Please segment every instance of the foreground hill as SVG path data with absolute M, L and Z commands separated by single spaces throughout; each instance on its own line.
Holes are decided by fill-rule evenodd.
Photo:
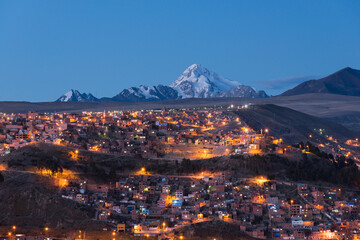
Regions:
M 234 176 L 249 177 L 261 175 L 268 176 L 278 179 L 283 179 L 317 181 L 329 182 L 335 184 L 343 184 L 347 186 L 360 186 L 360 174 L 357 167 L 353 161 L 343 158 L 339 159 L 335 159 L 330 155 L 324 153 L 310 143 L 306 143 L 306 148 L 310 153 L 304 162 L 304 156 L 300 153 L 296 155 L 291 154 L 291 160 L 285 155 L 281 156 L 270 154 L 261 156 L 257 155 L 252 156 L 244 155 L 225 156 L 198 160 L 191 160 L 185 159 L 180 162 L 172 160 L 152 160 L 108 154 L 96 153 L 83 150 L 79 151 L 79 160 L 75 161 L 65 153 L 73 151 L 74 149 L 60 146 L 45 144 L 34 144 L 17 150 L 4 157 L 0 157 L 0 163 L 8 165 L 8 171 L 18 172 L 29 171 L 36 168 L 41 159 L 48 159 L 47 163 L 51 166 L 57 165 L 63 169 L 65 173 L 70 171 L 77 176 L 90 182 L 100 184 L 105 182 L 109 183 L 115 181 L 119 175 L 135 174 L 139 170 L 144 167 L 150 174 L 175 175 L 187 175 L 198 174 L 204 171 L 212 172 L 225 171 L 230 171 Z
M 223 239 L 244 240 L 248 240 L 255 239 L 244 234 L 240 229 L 238 225 L 229 223 L 223 221 L 214 221 L 198 223 L 187 226 L 182 228 L 175 231 L 175 235 L 183 236 L 187 239 L 191 240 L 212 239 Z
M 91 182 L 101 183 L 108 182 L 115 179 L 116 170 L 121 170 L 124 172 L 129 172 L 136 171 L 142 166 L 141 164 L 143 160 L 133 157 L 125 157 L 116 155 L 96 153 L 88 151 L 81 150 L 76 154 L 75 149 L 51 144 L 39 143 L 26 146 L 0 158 L 0 164 L 4 164 L 8 166 L 10 170 L 22 171 L 39 172 L 43 169 L 49 169 L 55 174 L 59 173 L 65 177 L 70 178 L 84 178 Z
M 61 198 L 58 194 L 58 188 L 54 186 L 49 178 L 42 176 L 25 172 L 11 171 L 3 171 L 2 174 L 6 180 L 0 184 L 0 225 L 14 225 L 32 228 L 42 228 L 45 226 L 52 228 L 64 229 L 68 228 L 77 229 L 100 229 L 106 225 L 91 219 L 95 213 L 93 209 L 78 204 L 72 201 Z
M 360 70 L 358 70 L 347 67 L 341 70 L 321 79 L 317 80 L 312 80 L 306 81 L 300 84 L 294 88 L 287 91 L 282 94 L 282 96 L 287 96 L 304 94 L 309 93 L 329 93 L 334 94 L 356 96 L 360 96 Z

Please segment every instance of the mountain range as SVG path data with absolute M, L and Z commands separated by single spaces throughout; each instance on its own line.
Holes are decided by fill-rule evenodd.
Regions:
M 233 81 L 223 77 L 216 73 L 211 71 L 199 64 L 194 64 L 189 67 L 172 83 L 168 86 L 163 85 L 151 86 L 142 85 L 122 90 L 120 93 L 113 97 L 106 97 L 98 99 L 91 94 L 81 93 L 77 90 L 70 90 L 55 101 L 60 102 L 109 102 L 113 101 L 130 102 L 152 101 L 163 100 L 172 100 L 188 98 L 230 97 L 257 98 L 264 98 L 269 96 L 263 91 L 257 91 L 252 87 L 243 85 L 236 81 Z
M 269 96 L 263 91 L 257 91 L 252 87 L 240 84 L 239 82 L 227 79 L 214 72 L 211 71 L 199 64 L 194 64 L 189 67 L 172 83 L 168 86 L 164 85 L 150 86 L 141 85 L 138 87 L 133 87 L 123 90 L 114 97 L 106 97 L 98 99 L 91 94 L 81 93 L 76 90 L 71 90 L 60 97 L 56 102 L 140 102 L 164 100 L 173 100 L 191 98 L 233 97 L 248 98 L 266 98 Z M 354 96 L 360 96 L 360 71 L 349 67 L 346 67 L 326 77 L 315 80 L 309 80 L 302 83 L 291 89 L 284 92 L 279 96 L 290 96 L 313 93 L 319 93 L 343 95 Z

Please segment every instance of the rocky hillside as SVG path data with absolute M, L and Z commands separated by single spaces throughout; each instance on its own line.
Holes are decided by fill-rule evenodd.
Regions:
M 49 178 L 25 172 L 11 171 L 3 171 L 5 181 L 0 184 L 0 225 L 10 225 L 25 226 L 31 228 L 42 228 L 46 226 L 53 228 L 100 229 L 105 225 L 92 220 L 95 214 L 92 208 L 83 206 L 69 200 L 64 199 L 59 196 L 57 187 L 53 186 Z

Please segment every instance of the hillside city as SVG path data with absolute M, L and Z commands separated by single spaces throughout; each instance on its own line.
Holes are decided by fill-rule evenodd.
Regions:
M 200 0 L 192 1 L 144 0 L 128 1 L 63 0 L 59 1 L 30 0 L 0 1 L 0 240 L 253 240 L 257 239 L 286 240 L 360 240 L 360 27 L 360 0 L 334 1 L 283 1 Z
M 31 169 L 26 171 L 53 179 L 56 183 L 62 198 L 86 206 L 96 209 L 93 219 L 111 225 L 103 230 L 111 233 L 111 239 L 121 239 L 125 236 L 165 239 L 186 239 L 186 233 L 180 230 L 195 224 L 204 224 L 215 221 L 225 222 L 237 226 L 239 231 L 250 237 L 260 239 L 272 238 L 277 239 L 357 239 L 359 231 L 359 191 L 354 188 L 295 181 L 288 179 L 279 179 L 265 175 L 245 176 L 234 174 L 231 170 L 187 172 L 167 174 L 153 172 L 144 166 L 129 172 L 119 172 L 108 183 L 98 183 L 59 168 L 51 168 L 46 165 Z M 235 113 L 253 107 L 250 105 L 229 106 L 192 109 L 167 109 L 153 110 L 69 113 L 48 113 L 29 112 L 25 114 L 0 114 L 0 154 L 4 157 L 29 146 L 43 143 L 68 149 L 68 157 L 75 162 L 81 160 L 86 150 L 95 153 L 139 158 L 151 161 L 171 160 L 184 169 L 191 168 L 192 161 L 223 157 L 235 162 L 245 156 L 253 156 L 257 158 L 268 155 L 286 158 L 295 158 L 316 153 L 312 148 L 327 154 L 338 162 L 344 157 L 351 159 L 343 163 L 350 166 L 358 164 L 359 152 L 353 150 L 360 146 L 358 139 L 347 139 L 339 140 L 325 134 L 325 129 L 316 130 L 326 141 L 319 142 L 315 135 L 307 136 L 313 143 L 288 144 L 283 139 L 272 136 L 272 130 L 265 127 L 259 130 L 252 129 Z M 51 236 L 51 226 L 40 235 L 32 236 L 21 234 L 15 225 L 11 228 L 5 229 L 0 239 L 60 239 Z M 79 228 L 79 233 L 69 234 L 64 239 L 85 239 L 86 230 Z M 10 171 L 10 164 L 0 163 L 0 170 Z

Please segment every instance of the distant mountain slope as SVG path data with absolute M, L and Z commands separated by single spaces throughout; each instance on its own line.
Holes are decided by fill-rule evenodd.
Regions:
M 328 93 L 344 95 L 356 96 L 360 96 L 360 70 L 353 69 L 348 67 L 341 70 L 321 79 L 317 80 L 311 80 L 304 82 L 300 84 L 294 88 L 287 91 L 280 95 L 287 96 L 304 94 L 309 93 Z
M 99 101 L 98 99 L 91 94 L 81 93 L 77 90 L 75 90 L 71 89 L 71 90 L 64 94 L 59 98 L 55 101 L 58 102 L 95 102 Z
M 258 130 L 268 128 L 271 135 L 285 139 L 289 143 L 297 143 L 301 141 L 306 141 L 306 140 L 310 134 L 319 139 L 323 138 L 327 135 L 332 136 L 337 139 L 346 139 L 358 137 L 357 134 L 337 123 L 296 111 L 286 107 L 282 107 L 272 104 L 267 104 L 263 105 L 254 105 L 247 109 L 241 110 L 236 112 L 240 117 L 243 120 L 252 128 Z M 319 129 L 323 129 L 323 134 L 319 134 Z

